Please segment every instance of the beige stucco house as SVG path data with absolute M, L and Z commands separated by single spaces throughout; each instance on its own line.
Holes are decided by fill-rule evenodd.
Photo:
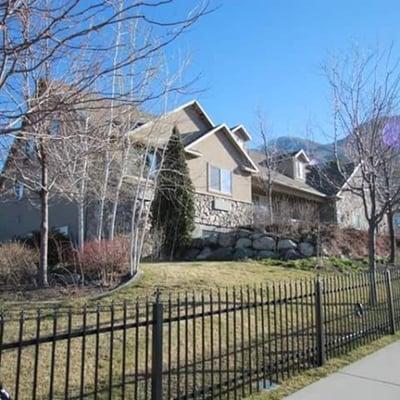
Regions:
M 192 101 L 159 117 L 149 119 L 129 133 L 129 139 L 136 143 L 149 144 L 152 148 L 163 149 L 168 141 L 174 126 L 179 130 L 184 146 L 189 172 L 195 190 L 194 197 L 196 211 L 194 236 L 202 236 L 216 230 L 224 231 L 240 226 L 262 224 L 266 221 L 267 201 L 265 157 L 262 152 L 247 150 L 252 137 L 243 125 L 232 127 L 224 123 L 216 125 L 198 101 Z M 303 149 L 293 153 L 281 154 L 273 174 L 273 199 L 275 219 L 280 222 L 290 223 L 303 220 L 328 222 L 363 227 L 358 217 L 351 213 L 343 217 L 352 201 L 343 190 L 342 194 L 326 192 L 309 179 L 310 160 Z M 8 240 L 14 237 L 24 235 L 39 228 L 39 210 L 31 205 L 30 200 L 16 192 L 16 197 L 0 204 L 0 241 Z M 50 206 L 50 227 L 67 233 L 74 239 L 77 234 L 76 206 L 70 202 L 54 198 Z

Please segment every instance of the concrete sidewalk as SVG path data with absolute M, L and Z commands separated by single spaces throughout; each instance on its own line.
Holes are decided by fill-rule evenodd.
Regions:
M 316 382 L 285 398 L 287 400 L 396 400 L 400 400 L 400 340 L 346 367 L 331 375 Z

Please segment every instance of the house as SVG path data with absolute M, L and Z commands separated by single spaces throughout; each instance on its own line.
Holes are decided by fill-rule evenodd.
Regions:
M 168 141 L 174 126 L 180 131 L 185 151 L 190 176 L 194 186 L 195 220 L 196 230 L 192 233 L 196 237 L 207 235 L 215 230 L 222 231 L 266 221 L 268 198 L 266 184 L 267 169 L 263 152 L 248 150 L 251 135 L 243 125 L 231 127 L 224 123 L 216 125 L 198 101 L 191 101 L 159 117 L 142 120 L 140 124 L 129 132 L 129 137 L 132 142 L 149 146 L 154 149 L 162 149 Z M 342 225 L 351 225 L 362 228 L 362 223 L 348 205 L 354 204 L 345 191 L 332 192 L 310 177 L 312 172 L 311 161 L 303 149 L 296 152 L 278 155 L 272 177 L 273 210 L 276 221 L 289 223 L 302 220 L 332 222 Z M 27 234 L 39 228 L 40 213 L 37 207 L 32 206 L 32 202 L 16 188 L 14 199 L 9 199 L 0 206 L 0 241 Z M 51 202 L 49 212 L 50 227 L 69 234 L 72 238 L 76 238 L 78 228 L 77 225 L 76 206 L 73 202 L 55 197 Z M 86 238 L 90 229 L 90 208 L 87 213 L 88 224 Z M 136 177 L 127 175 L 126 183 L 135 181 Z M 157 154 L 154 150 L 152 164 Z
M 327 195 L 311 186 L 307 181 L 307 177 L 308 167 L 311 161 L 303 149 L 292 153 L 282 153 L 274 155 L 272 162 L 267 168 L 266 163 L 266 155 L 261 151 L 252 150 L 249 154 L 256 163 L 259 168 L 259 173 L 254 175 L 252 181 L 252 196 L 255 207 L 255 220 L 261 220 L 262 223 L 269 221 L 273 223 L 291 223 L 295 221 L 315 221 L 319 219 L 320 210 L 327 199 Z M 270 210 L 268 206 L 268 197 L 269 185 L 271 185 L 272 193 L 272 200 L 273 218 L 269 218 Z
M 252 186 L 252 177 L 259 172 L 257 166 L 246 150 L 246 143 L 252 138 L 242 125 L 231 128 L 225 124 L 216 125 L 197 101 L 192 101 L 172 111 L 163 117 L 149 122 L 131 132 L 131 139 L 136 142 L 150 143 L 154 146 L 162 147 L 167 143 L 172 131 L 171 127 L 176 126 L 181 135 L 185 150 L 189 172 L 195 191 L 194 195 L 195 211 L 195 228 L 194 236 L 206 235 L 209 231 L 228 229 L 251 224 L 253 219 Z

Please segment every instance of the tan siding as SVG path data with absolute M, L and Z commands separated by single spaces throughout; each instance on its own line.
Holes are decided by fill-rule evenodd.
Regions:
M 0 210 L 0 241 L 5 241 L 17 236 L 24 236 L 31 232 L 40 230 L 40 209 L 37 207 L 33 207 L 31 203 L 25 199 L 19 201 L 10 201 L 1 205 Z M 49 225 L 50 229 L 62 226 L 68 226 L 70 234 L 75 238 L 77 234 L 77 213 L 75 203 L 59 200 L 52 200 L 49 209 Z
M 178 127 L 179 131 L 182 135 L 194 133 L 204 133 L 210 130 L 211 128 L 207 121 L 201 118 L 199 114 L 192 108 L 188 108 L 167 115 L 154 121 L 155 122 L 131 132 L 131 136 L 132 140 L 154 143 L 160 145 L 167 143 L 171 134 L 174 125 Z
M 241 162 L 241 157 L 238 151 L 223 132 L 217 132 L 200 141 L 197 145 L 193 146 L 193 150 L 200 152 L 203 157 L 188 159 L 188 164 L 192 181 L 197 192 L 202 193 L 211 193 L 223 197 L 227 197 L 237 201 L 247 202 L 251 203 L 251 178 L 250 174 L 245 172 L 240 168 Z M 229 170 L 232 172 L 232 196 L 227 196 L 210 191 L 208 185 L 208 171 L 209 165 Z

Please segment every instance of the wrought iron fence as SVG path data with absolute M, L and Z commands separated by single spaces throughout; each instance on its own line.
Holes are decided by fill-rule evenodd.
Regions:
M 13 399 L 126 399 L 238 399 L 260 390 L 271 388 L 285 379 L 309 368 L 322 365 L 328 359 L 342 354 L 388 333 L 394 333 L 400 321 L 400 273 L 387 271 L 383 273 L 326 276 L 322 278 L 213 291 L 163 297 L 157 295 L 155 299 L 117 305 L 52 310 L 48 309 L 4 312 L 0 315 L 0 381 L 11 394 Z

